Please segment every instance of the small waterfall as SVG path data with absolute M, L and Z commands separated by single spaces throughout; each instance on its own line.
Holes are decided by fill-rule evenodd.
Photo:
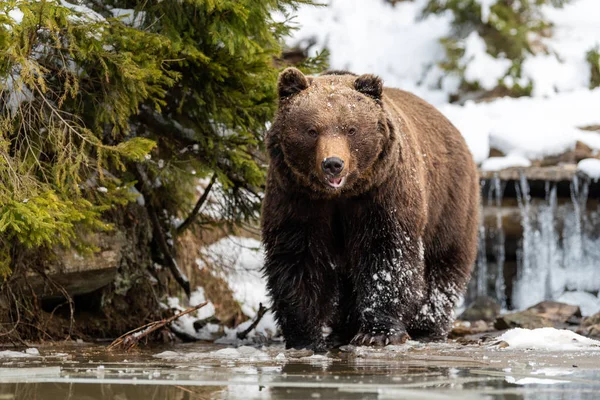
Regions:
M 531 200 L 529 192 L 529 185 L 525 176 L 521 173 L 519 184 L 515 184 L 516 193 L 521 217 L 521 223 L 523 230 L 523 235 L 521 248 L 517 253 L 517 261 L 518 269 L 517 280 L 514 285 L 513 292 L 513 306 L 519 307 L 524 304 L 534 304 L 540 297 L 539 288 L 533 287 L 539 278 L 536 276 L 535 265 L 534 231 L 532 226 L 531 215 Z
M 502 308 L 506 308 L 505 282 L 504 275 L 505 251 L 505 237 L 502 219 L 502 200 L 504 193 L 505 186 L 499 178 L 497 174 L 495 174 L 492 180 L 492 182 L 488 197 L 488 204 L 495 206 L 496 222 L 495 230 L 493 234 L 494 239 L 493 254 L 496 260 L 495 298 L 498 301 Z M 490 195 L 493 191 L 493 196 Z
M 597 188 L 589 181 L 576 175 L 567 186 L 565 182 L 539 181 L 529 181 L 522 173 L 517 181 L 502 181 L 497 174 L 481 181 L 483 199 L 480 210 L 479 247 L 473 280 L 470 284 L 467 299 L 472 300 L 477 296 L 488 296 L 493 298 L 504 308 L 523 309 L 543 300 L 560 300 L 565 292 L 579 292 L 566 297 L 600 301 L 600 205 L 595 195 L 590 194 L 591 190 L 596 194 Z M 510 192 L 517 198 L 504 198 Z M 597 207 L 597 211 L 591 210 L 592 206 Z M 505 277 L 512 280 L 506 282 Z

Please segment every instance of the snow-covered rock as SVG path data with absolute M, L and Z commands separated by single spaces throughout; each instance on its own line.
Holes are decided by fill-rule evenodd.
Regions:
M 595 181 L 600 180 L 600 159 L 588 158 L 589 159 L 584 159 L 579 162 L 577 166 L 577 170 L 582 172 Z

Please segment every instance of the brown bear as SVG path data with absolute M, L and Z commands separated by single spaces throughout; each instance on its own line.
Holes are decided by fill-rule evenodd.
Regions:
M 384 88 L 381 78 L 368 74 L 358 76 L 345 71 L 331 71 L 317 77 L 307 77 L 293 67 L 281 72 L 278 83 L 279 108 L 265 139 L 270 159 L 262 216 L 262 230 L 265 253 L 264 271 L 275 314 L 289 348 L 310 348 L 323 351 L 330 346 L 350 343 L 358 345 L 402 344 L 409 337 L 436 340 L 445 339 L 451 327 L 453 307 L 465 289 L 476 254 L 478 228 L 479 186 L 476 168 L 467 145 L 458 130 L 435 108 L 413 94 L 393 88 Z M 333 328 L 328 338 L 323 337 L 323 325 Z

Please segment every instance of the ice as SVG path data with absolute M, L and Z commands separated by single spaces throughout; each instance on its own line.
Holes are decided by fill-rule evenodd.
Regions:
M 46 366 L 42 367 L 8 368 L 0 368 L 0 381 L 4 378 L 26 378 L 24 379 L 38 378 L 59 377 L 61 373 L 61 367 L 57 366 Z
M 250 362 L 271 360 L 272 358 L 268 353 L 252 347 L 246 346 L 242 346 L 237 348 L 233 348 L 229 347 L 214 351 L 206 352 L 182 352 L 166 351 L 153 355 L 154 358 L 173 360 L 189 360 L 202 359 L 225 360 L 232 360 L 242 362 Z
M 600 341 L 587 338 L 568 330 L 561 330 L 554 328 L 542 328 L 530 330 L 530 329 L 515 328 L 506 332 L 502 335 L 498 337 L 498 341 L 503 341 L 509 344 L 508 349 L 527 349 L 553 351 L 572 351 L 583 350 L 600 351 Z
M 40 355 L 39 351 L 37 349 L 33 348 L 29 348 L 22 352 L 9 350 L 0 351 L 0 359 L 7 358 L 26 358 L 39 357 Z
M 588 158 L 589 159 L 584 159 L 579 162 L 577 166 L 577 170 L 582 172 L 586 175 L 592 180 L 596 181 L 600 179 L 600 159 Z
M 543 385 L 547 385 L 563 383 L 567 383 L 568 381 L 552 379 L 535 378 L 529 377 L 518 379 L 516 379 L 512 376 L 506 376 L 505 381 L 512 384 L 522 385 L 539 384 Z
M 522 245 L 517 254 L 518 273 L 513 289 L 513 307 L 519 309 L 525 308 L 545 299 L 556 299 L 566 291 L 593 292 L 600 290 L 600 272 L 597 267 L 597 261 L 600 257 L 600 240 L 587 225 L 589 222 L 582 211 L 587 209 L 588 183 L 575 177 L 571 185 L 571 204 L 558 204 L 556 186 L 547 182 L 546 187 L 546 198 L 544 203 L 532 208 L 529 196 L 529 186 L 527 180 L 522 176 L 520 185 L 516 186 L 523 230 Z M 560 216 L 564 222 L 560 231 L 557 222 Z

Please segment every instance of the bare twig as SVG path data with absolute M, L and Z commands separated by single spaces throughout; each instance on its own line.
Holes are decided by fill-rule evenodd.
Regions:
M 177 229 L 176 232 L 177 236 L 181 235 L 194 221 L 201 208 L 206 201 L 211 190 L 216 180 L 216 172 L 212 177 L 209 183 L 190 214 L 184 221 Z
M 241 332 L 238 332 L 237 337 L 237 338 L 241 340 L 245 339 L 252 330 L 256 328 L 256 327 L 263 317 L 266 312 L 268 311 L 268 307 L 264 307 L 262 303 L 259 304 L 259 309 L 255 318 L 255 319 L 249 327 L 245 330 Z
M 135 347 L 140 340 L 155 331 L 164 327 L 185 315 L 195 311 L 205 306 L 209 302 L 204 302 L 196 306 L 191 307 L 181 312 L 163 320 L 151 322 L 128 332 L 113 341 L 108 347 L 109 350 L 119 347 L 127 351 L 128 351 Z

